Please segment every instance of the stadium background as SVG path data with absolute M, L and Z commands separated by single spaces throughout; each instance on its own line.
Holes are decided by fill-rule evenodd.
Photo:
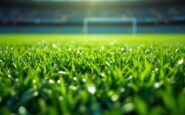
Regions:
M 73 34 L 94 33 L 92 34 L 103 33 L 119 34 L 128 33 L 133 33 L 133 19 L 136 20 L 136 24 L 135 31 L 137 33 L 185 33 L 185 3 L 181 0 L 124 0 L 60 0 L 15 0 L 1 0 L 0 5 L 0 33 L 52 33 Z M 84 21 L 88 18 L 89 20 L 98 19 L 88 23 L 88 30 L 84 30 Z M 103 18 L 103 21 L 99 20 Z

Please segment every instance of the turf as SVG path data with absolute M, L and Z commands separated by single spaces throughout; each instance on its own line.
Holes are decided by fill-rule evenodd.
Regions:
M 0 115 L 13 114 L 52 114 L 50 115 L 59 114 L 69 115 L 74 114 L 85 115 L 89 114 L 94 115 L 108 114 L 113 115 L 122 114 L 131 115 L 129 114 L 150 115 L 185 115 L 185 62 L 185 41 L 184 34 L 180 35 L 139 35 L 135 36 L 125 35 L 93 35 L 89 36 L 85 35 L 0 35 Z

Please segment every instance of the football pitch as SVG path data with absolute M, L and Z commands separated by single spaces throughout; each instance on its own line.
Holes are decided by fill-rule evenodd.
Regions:
M 75 35 L 35 34 L 31 35 L 25 34 L 16 34 L 8 35 L 2 34 L 0 37 L 0 115 L 17 114 L 25 115 L 34 114 L 49 114 L 53 115 L 57 114 L 72 115 L 74 114 L 85 115 L 89 114 L 96 115 L 106 114 L 111 115 L 118 115 L 122 114 L 129 115 L 133 114 L 146 115 L 185 115 L 185 34 L 131 35 Z

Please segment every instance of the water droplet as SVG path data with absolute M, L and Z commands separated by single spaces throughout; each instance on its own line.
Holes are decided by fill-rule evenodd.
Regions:
M 67 73 L 64 71 L 58 71 L 58 74 L 65 75 Z
M 71 48 L 67 49 L 70 51 L 73 49 Z
M 62 101 L 64 99 L 63 96 L 59 96 L 58 99 L 60 101 Z
M 132 48 L 130 48 L 129 51 L 132 52 Z
M 19 107 L 19 112 L 21 115 L 26 114 L 26 108 L 24 106 L 20 106 L 22 107 Z
M 100 49 L 100 51 L 103 51 L 104 50 L 104 46 L 101 46 Z
M 178 63 L 179 65 L 183 64 L 184 60 L 182 59 L 178 61 Z
M 125 91 L 125 88 L 121 88 L 120 91 L 122 93 L 126 92 Z
M 83 82 L 85 83 L 86 81 L 87 80 L 83 78 L 82 81 Z
M 160 87 L 161 86 L 160 82 L 156 82 L 154 85 L 154 89 L 155 87 L 156 89 Z
M 100 76 L 105 77 L 105 74 L 103 73 L 100 74 L 102 75 Z
M 111 99 L 111 100 L 115 102 L 116 101 L 117 101 L 119 97 L 118 98 L 118 94 L 117 96 L 116 94 L 112 96 Z
M 36 90 L 33 94 L 33 96 L 36 96 L 34 97 L 38 96 L 38 92 Z
M 58 48 L 56 44 L 52 44 L 52 46 L 55 50 L 56 49 Z
M 121 48 L 121 51 L 124 51 L 125 49 L 126 48 Z
M 156 73 L 159 69 L 157 68 L 155 68 Z
M 36 80 L 34 78 L 32 82 L 35 84 L 36 82 Z
M 126 103 L 123 108 L 125 109 L 123 110 L 127 113 L 130 112 L 134 110 L 134 104 L 132 103 Z
M 77 81 L 77 78 L 75 77 L 72 78 L 74 79 L 72 80 Z
M 11 76 L 12 75 L 8 74 L 8 78 L 11 78 Z
M 57 83 L 60 84 L 62 82 L 59 80 L 57 80 Z
M 54 82 L 51 78 L 49 81 L 50 84 L 53 84 Z
M 69 88 L 75 91 L 77 90 L 77 87 L 73 85 L 70 85 Z
M 17 78 L 14 80 L 17 82 L 20 80 Z
M 88 90 L 91 94 L 95 94 L 96 90 L 95 86 L 94 85 L 90 85 L 88 88 Z
M 114 55 L 114 52 L 110 52 L 111 55 Z
M 107 62 L 105 62 L 107 66 L 110 66 L 110 63 L 106 61 Z
M 133 78 L 133 76 L 131 75 L 126 79 L 128 80 L 132 80 Z

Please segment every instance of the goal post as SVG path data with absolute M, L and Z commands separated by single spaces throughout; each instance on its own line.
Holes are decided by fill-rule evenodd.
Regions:
M 132 34 L 136 34 L 137 32 L 137 19 L 135 18 L 84 18 L 83 25 L 83 32 L 84 34 L 88 34 L 89 32 L 88 33 L 89 24 L 94 23 L 101 23 L 99 24 L 104 23 L 113 23 L 111 24 L 118 23 L 130 23 L 132 27 L 131 32 L 132 30 Z

